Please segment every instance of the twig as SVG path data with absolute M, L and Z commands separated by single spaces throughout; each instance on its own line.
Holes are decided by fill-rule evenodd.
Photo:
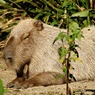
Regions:
M 15 20 L 18 19 L 22 18 L 20 17 L 14 17 L 14 18 L 10 20 L 5 24 L 2 26 L 0 27 L 3 29 L 5 29 L 7 27 L 9 27 L 7 26 Z

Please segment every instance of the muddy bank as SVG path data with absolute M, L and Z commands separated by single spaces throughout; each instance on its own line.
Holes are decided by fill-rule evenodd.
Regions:
M 49 86 L 45 87 L 41 86 L 37 87 L 33 87 L 26 89 L 14 89 L 12 88 L 8 89 L 8 92 L 4 94 L 7 95 L 65 95 L 66 91 L 66 85 L 64 84 L 62 85 Z M 88 80 L 84 81 L 70 83 L 70 87 L 73 94 L 74 95 L 95 95 L 95 80 L 93 81 L 89 80 L 87 81 Z M 8 69 L 2 60 L 1 58 L 0 61 L 0 79 L 1 79 L 3 80 L 4 86 L 13 79 L 15 78 L 15 72 L 12 72 L 14 71 Z

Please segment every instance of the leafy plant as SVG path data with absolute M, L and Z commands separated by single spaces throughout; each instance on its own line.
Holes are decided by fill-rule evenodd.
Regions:
M 57 1 L 53 0 L 0 0 L 0 21 L 1 23 L 0 28 L 1 32 L 0 35 L 1 40 L 5 39 L 1 37 L 3 37 L 2 33 L 5 32 L 8 34 L 15 24 L 17 24 L 19 19 L 22 19 L 26 17 L 29 17 L 42 20 L 44 22 L 51 25 L 60 27 L 61 28 L 66 28 L 65 17 L 65 9 L 67 6 L 68 10 L 68 15 L 73 17 L 74 21 L 75 21 L 80 24 L 79 25 L 80 27 L 84 27 L 88 25 L 86 24 L 89 23 L 94 24 L 95 23 L 94 19 L 95 17 L 95 13 L 94 9 L 89 9 L 93 7 L 90 6 L 90 0 L 66 0 L 68 1 L 64 0 L 55 0 Z M 6 36 L 5 37 L 6 39 Z
M 63 70 L 67 77 L 66 80 L 66 85 L 67 83 L 66 90 L 66 95 L 71 95 L 71 92 L 69 86 L 69 81 L 72 77 L 75 81 L 76 80 L 74 76 L 72 74 L 71 75 L 69 71 L 70 69 L 70 63 L 72 59 L 75 62 L 77 60 L 81 62 L 83 61 L 79 58 L 79 57 L 77 49 L 76 49 L 78 46 L 75 41 L 76 40 L 81 40 L 81 39 L 83 36 L 81 30 L 84 27 L 89 25 L 90 23 L 89 9 L 87 10 L 81 11 L 83 12 L 78 12 L 73 14 L 71 13 L 73 8 L 72 6 L 77 4 L 75 4 L 75 1 L 71 0 L 65 0 L 65 1 L 62 6 L 63 6 L 63 8 L 65 12 L 64 11 L 64 16 L 63 20 L 64 20 L 66 25 L 67 33 L 63 32 L 60 32 L 56 38 L 55 39 L 53 43 L 53 44 L 58 40 L 60 39 L 62 41 L 62 45 L 58 50 L 58 52 L 60 56 L 60 61 L 63 65 Z M 82 18 L 86 17 L 86 22 L 82 25 L 78 22 L 79 16 L 81 20 Z M 88 3 L 84 0 L 81 3 L 85 4 L 84 3 L 86 4 L 86 6 L 84 7 L 89 8 Z
M 3 87 L 3 83 L 1 79 L 0 80 L 0 95 L 4 95 L 5 91 L 6 93 L 7 91 L 8 90 Z

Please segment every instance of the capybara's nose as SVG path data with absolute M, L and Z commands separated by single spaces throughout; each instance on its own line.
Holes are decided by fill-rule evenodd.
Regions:
M 3 58 L 4 59 L 7 66 L 10 67 L 12 65 L 13 61 L 12 56 L 4 55 Z
M 7 52 L 8 53 L 4 52 L 2 56 L 3 59 L 8 62 L 12 62 L 12 54 Z
M 7 57 L 7 59 L 6 60 L 10 62 L 12 62 L 12 57 Z

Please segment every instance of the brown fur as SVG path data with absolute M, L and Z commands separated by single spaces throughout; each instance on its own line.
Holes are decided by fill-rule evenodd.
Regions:
M 64 83 L 66 81 L 66 77 L 62 70 L 62 65 L 59 61 L 59 56 L 57 51 L 60 46 L 61 46 L 61 42 L 59 41 L 57 41 L 53 46 L 53 42 L 56 37 L 59 33 L 61 31 L 66 32 L 65 28 L 61 30 L 61 29 L 44 24 L 40 21 L 37 21 L 33 19 L 25 19 L 27 20 L 22 20 L 11 32 L 8 40 L 5 46 L 3 54 L 3 58 L 6 60 L 6 64 L 11 68 L 12 68 L 16 71 L 17 75 L 17 78 L 11 82 L 6 86 L 10 87 L 14 87 L 18 88 L 22 87 L 26 88 L 30 86 L 37 86 L 41 85 L 45 86 L 50 85 L 55 85 Z M 95 27 L 93 26 L 88 28 L 91 28 L 89 32 L 87 28 L 83 29 L 83 31 L 85 38 L 82 39 L 82 41 L 76 41 L 77 44 L 78 42 L 79 48 L 77 48 L 77 49 L 79 53 L 79 56 L 83 63 L 78 62 L 78 60 L 75 64 L 72 60 L 71 65 L 74 69 L 72 69 L 71 68 L 70 73 L 72 73 L 78 82 L 78 80 L 90 79 L 94 79 L 95 77 L 95 53 L 94 55 L 95 49 L 95 39 L 94 35 L 95 35 L 94 31 Z M 63 74 L 64 77 L 63 78 L 55 79 L 57 78 L 59 74 Z

